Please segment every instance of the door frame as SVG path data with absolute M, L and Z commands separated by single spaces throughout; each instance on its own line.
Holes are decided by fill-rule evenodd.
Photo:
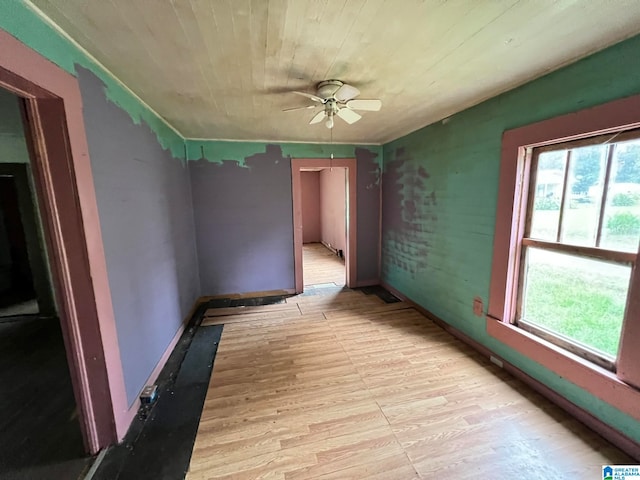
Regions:
M 114 399 L 124 398 L 124 380 L 115 326 L 96 200 L 83 117 L 81 95 L 77 79 L 22 43 L 0 28 L 0 87 L 22 98 L 26 141 L 29 151 L 35 192 L 41 216 L 65 346 L 85 449 L 92 454 L 122 438 L 128 426 L 125 422 L 128 405 L 114 404 Z
M 357 285 L 357 206 L 356 202 L 357 180 L 357 162 L 355 158 L 339 158 L 335 159 L 323 158 L 309 159 L 299 158 L 291 159 L 292 180 L 293 218 L 295 293 L 302 293 L 304 289 L 303 268 L 303 236 L 301 172 L 301 168 L 347 168 L 347 199 L 348 207 L 346 212 L 347 220 L 346 230 L 347 238 L 345 256 L 346 286 L 354 289 Z

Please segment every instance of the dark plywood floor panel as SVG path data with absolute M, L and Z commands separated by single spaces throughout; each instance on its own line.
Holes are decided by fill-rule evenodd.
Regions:
M 93 460 L 85 455 L 60 325 L 58 319 L 33 317 L 14 317 L 10 322 L 7 318 L 0 323 L 0 413 L 0 478 L 29 479 L 78 478 Z

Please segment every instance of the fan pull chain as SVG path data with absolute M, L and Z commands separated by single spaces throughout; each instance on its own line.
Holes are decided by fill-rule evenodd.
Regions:
M 330 131 L 330 151 L 331 149 L 330 158 L 330 170 L 332 173 L 332 161 L 334 157 L 333 150 L 333 128 L 331 128 Z

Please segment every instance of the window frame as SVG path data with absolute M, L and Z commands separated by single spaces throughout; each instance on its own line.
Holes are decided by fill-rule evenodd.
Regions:
M 517 303 L 518 274 L 525 217 L 522 213 L 523 189 L 528 188 L 530 173 L 525 167 L 530 160 L 533 148 L 541 147 L 640 128 L 640 95 L 635 95 L 586 109 L 505 131 L 502 142 L 491 280 L 486 321 L 487 334 L 552 372 L 640 421 L 640 350 L 635 339 L 640 339 L 640 268 L 632 268 L 625 319 L 623 323 L 615 373 L 511 324 Z
M 603 134 L 576 140 L 563 141 L 539 147 L 528 147 L 521 174 L 528 175 L 527 183 L 523 183 L 522 198 L 518 207 L 522 210 L 514 215 L 523 215 L 525 219 L 522 232 L 518 234 L 520 254 L 519 262 L 515 273 L 518 277 L 516 302 L 514 314 L 510 321 L 514 325 L 525 330 L 604 368 L 615 372 L 617 355 L 612 357 L 572 338 L 550 330 L 527 320 L 523 316 L 523 309 L 526 268 L 526 253 L 529 248 L 533 248 L 616 264 L 629 266 L 633 271 L 639 251 L 630 252 L 601 247 L 603 223 L 609 193 L 608 190 L 616 143 L 640 139 L 640 129 L 626 129 L 618 132 Z M 594 145 L 607 145 L 605 168 L 602 193 L 599 200 L 594 246 L 572 244 L 562 240 L 563 232 L 563 222 L 568 199 L 566 199 L 573 149 Z M 532 237 L 531 232 L 537 184 L 538 163 L 541 153 L 565 150 L 565 162 L 557 230 L 555 241 Z M 625 294 L 627 303 L 630 293 L 630 285 Z

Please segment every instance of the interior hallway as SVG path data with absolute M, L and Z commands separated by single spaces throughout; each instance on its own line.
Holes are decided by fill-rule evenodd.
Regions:
M 305 286 L 327 284 L 332 283 L 338 286 L 345 286 L 345 260 L 339 257 L 321 243 L 309 243 L 303 245 L 303 278 Z
M 635 464 L 631 458 L 467 346 L 458 341 L 404 302 L 386 303 L 376 296 L 348 289 L 325 288 L 327 293 L 289 297 L 284 304 L 207 310 L 203 325 L 224 325 L 187 478 L 193 480 L 217 478 L 328 479 L 498 479 L 517 478 L 521 480 L 549 478 L 575 479 L 600 478 L 602 464 Z M 305 272 L 330 270 L 329 258 L 306 256 Z

